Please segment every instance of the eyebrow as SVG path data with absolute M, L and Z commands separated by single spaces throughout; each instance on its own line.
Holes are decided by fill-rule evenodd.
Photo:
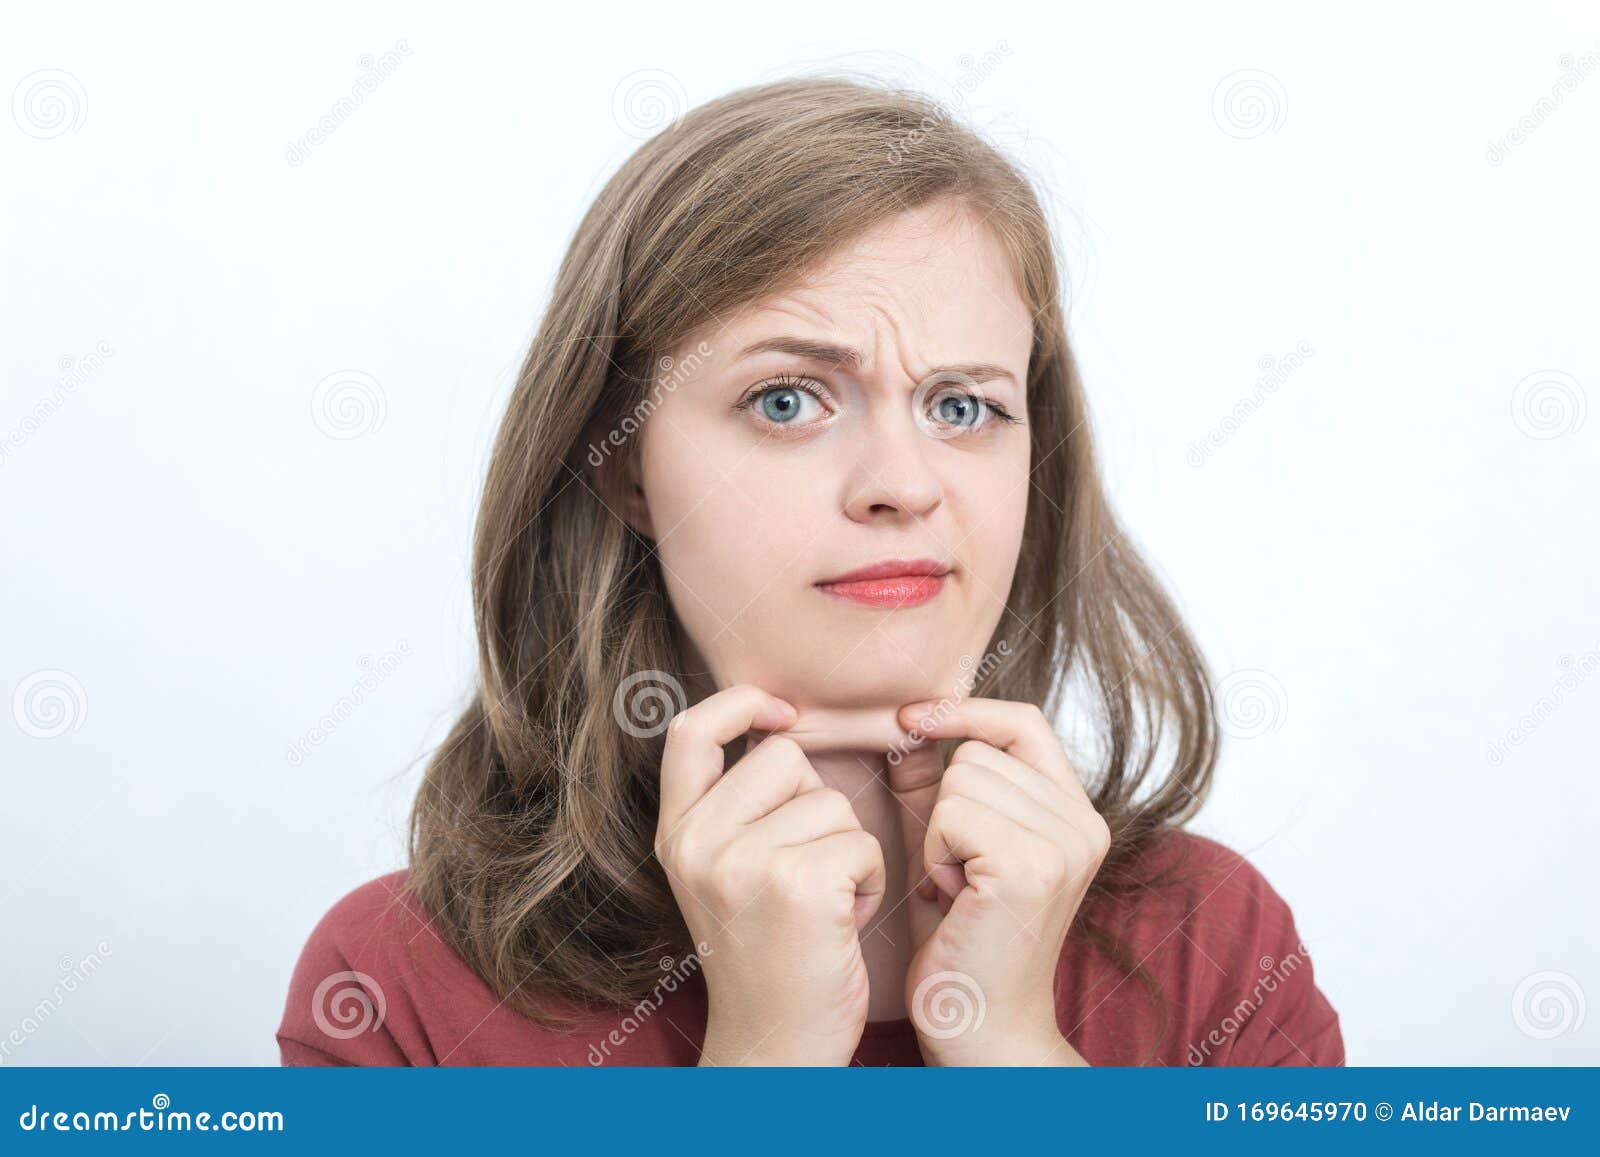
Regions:
M 858 369 L 862 362 L 861 355 L 853 348 L 824 341 L 785 335 L 766 339 L 750 344 L 740 351 L 740 359 L 763 353 L 781 353 L 848 369 Z M 978 383 L 1004 378 L 1015 382 L 1015 376 L 1006 368 L 990 363 L 961 363 L 936 367 L 923 376 L 931 377 L 937 374 L 958 374 Z

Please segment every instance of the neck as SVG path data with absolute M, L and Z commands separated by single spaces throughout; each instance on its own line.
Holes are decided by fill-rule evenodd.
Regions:
M 886 756 L 882 751 L 850 750 L 813 754 L 808 757 L 825 784 L 847 795 L 863 828 L 878 840 L 884 852 L 886 875 L 885 896 L 873 918 L 861 931 L 861 945 L 870 985 L 868 1020 L 896 1019 L 907 1015 L 904 994 L 905 978 L 913 952 L 906 902 L 908 890 L 902 819 L 910 819 L 889 788 Z

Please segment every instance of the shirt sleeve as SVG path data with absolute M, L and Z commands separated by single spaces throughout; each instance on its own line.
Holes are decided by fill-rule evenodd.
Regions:
M 1311 952 L 1301 938 L 1288 904 L 1254 866 L 1236 853 L 1208 841 L 1214 865 L 1193 908 L 1190 935 L 1194 941 L 1195 990 L 1207 992 L 1204 1015 L 1191 1030 L 1188 1062 L 1193 1065 L 1275 1066 L 1341 1066 L 1347 1063 L 1338 1014 L 1318 986 Z
M 282 1066 L 402 1066 L 420 1062 L 408 1055 L 395 1031 L 408 1021 L 409 999 L 399 974 L 372 945 L 375 914 L 390 895 L 386 889 L 368 885 L 341 900 L 318 922 L 301 952 L 291 978 L 284 1013 L 276 1035 Z

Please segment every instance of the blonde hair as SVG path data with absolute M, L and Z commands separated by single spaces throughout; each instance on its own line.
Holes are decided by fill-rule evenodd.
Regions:
M 481 670 L 476 694 L 429 765 L 412 814 L 411 884 L 446 939 L 510 1006 L 551 1028 L 572 1024 L 578 1008 L 634 1005 L 659 977 L 659 959 L 689 950 L 688 934 L 653 849 L 661 738 L 618 726 L 612 698 L 629 674 L 662 671 L 687 682 L 679 639 L 652 544 L 611 514 L 582 477 L 596 439 L 641 409 L 662 358 L 708 322 L 766 295 L 888 215 L 948 198 L 975 208 L 1006 248 L 1036 324 L 1027 386 L 1033 477 L 1016 580 L 990 649 L 1006 643 L 1006 660 L 980 671 L 972 693 L 1039 704 L 1052 717 L 1068 695 L 1089 717 L 1101 750 L 1084 778 L 1114 843 L 1071 932 L 1131 965 L 1102 918 L 1112 900 L 1150 882 L 1133 869 L 1150 842 L 1197 811 L 1216 760 L 1217 732 L 1208 671 L 1178 612 L 1118 525 L 1100 482 L 1082 386 L 1067 342 L 1051 228 L 1028 179 L 996 149 L 925 96 L 850 77 L 807 77 L 747 88 L 703 105 L 638 149 L 599 194 L 566 250 L 549 307 L 520 371 L 490 459 L 476 530 L 472 578 Z M 612 442 L 607 456 L 633 453 L 637 439 Z

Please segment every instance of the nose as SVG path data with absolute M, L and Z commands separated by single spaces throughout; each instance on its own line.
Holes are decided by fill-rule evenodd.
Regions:
M 861 523 L 923 519 L 942 503 L 942 483 L 929 455 L 940 445 L 923 432 L 903 399 L 899 406 L 877 406 L 871 421 L 863 425 L 851 450 L 855 458 L 846 501 L 846 515 Z

